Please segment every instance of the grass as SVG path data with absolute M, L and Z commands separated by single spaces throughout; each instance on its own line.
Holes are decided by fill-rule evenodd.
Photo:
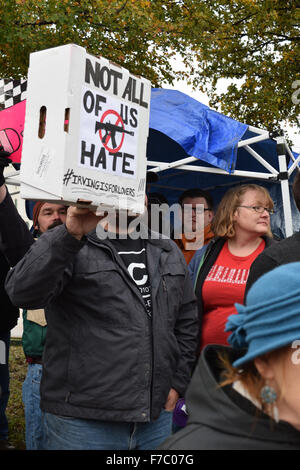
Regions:
M 27 371 L 27 364 L 24 355 L 21 340 L 11 339 L 9 366 L 10 368 L 10 396 L 6 413 L 9 424 L 9 441 L 14 445 L 17 450 L 26 450 L 25 441 L 25 429 L 24 408 L 22 400 L 22 387 Z

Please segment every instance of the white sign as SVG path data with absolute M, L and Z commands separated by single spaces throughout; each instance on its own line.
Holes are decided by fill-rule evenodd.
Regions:
M 21 172 L 21 194 L 24 198 L 80 204 L 82 200 L 89 201 L 91 206 L 96 207 L 103 205 L 142 213 L 144 209 L 147 164 L 146 149 L 149 130 L 149 118 L 151 87 L 150 81 L 133 75 L 127 70 L 112 63 L 107 59 L 90 55 L 81 47 L 71 44 L 31 54 L 28 76 L 26 111 Z

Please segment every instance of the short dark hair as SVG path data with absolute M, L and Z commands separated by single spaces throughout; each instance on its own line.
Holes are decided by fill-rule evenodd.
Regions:
M 153 193 L 149 193 L 148 198 L 148 205 L 155 204 L 160 204 L 158 205 L 165 204 L 169 204 L 167 199 L 162 193 L 154 192 Z
M 201 188 L 192 188 L 183 192 L 180 196 L 178 202 L 182 207 L 184 199 L 189 198 L 196 198 L 201 197 L 205 199 L 207 203 L 208 207 L 208 208 L 212 210 L 214 206 L 213 199 L 211 195 L 208 191 L 200 189 Z
M 300 172 L 298 169 L 296 176 L 295 176 L 292 188 L 293 190 L 293 195 L 295 203 L 299 211 L 300 211 Z

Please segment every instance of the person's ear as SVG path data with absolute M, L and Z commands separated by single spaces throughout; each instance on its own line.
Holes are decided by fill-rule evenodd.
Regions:
M 261 358 L 259 357 L 254 359 L 254 363 L 256 368 L 260 375 L 260 376 L 266 380 L 270 380 L 274 379 L 274 372 L 273 367 L 271 361 L 266 358 Z
M 232 217 L 232 221 L 235 222 L 238 214 L 238 208 L 236 208 L 233 213 Z
M 209 215 L 208 220 L 209 218 L 209 222 L 210 224 L 214 216 L 214 212 L 211 210 L 210 212 L 209 210 Z

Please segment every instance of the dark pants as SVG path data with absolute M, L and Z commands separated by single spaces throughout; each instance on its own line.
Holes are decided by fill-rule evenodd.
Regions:
M 10 335 L 10 331 L 8 332 L 0 332 L 0 440 L 8 439 L 8 423 L 6 415 L 6 409 L 9 397 L 9 355 Z

